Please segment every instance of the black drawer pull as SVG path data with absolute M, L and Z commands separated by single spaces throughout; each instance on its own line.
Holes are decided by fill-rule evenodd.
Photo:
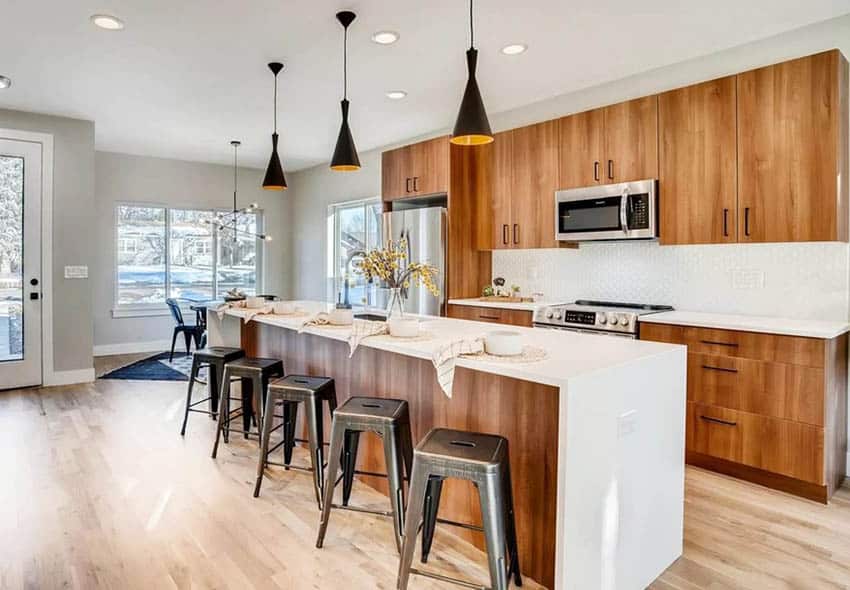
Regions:
M 716 341 L 708 340 L 700 340 L 700 342 L 705 344 L 723 346 L 733 347 L 737 347 L 740 346 L 736 343 L 732 343 Z
M 502 319 L 498 316 L 494 316 L 480 315 L 479 316 L 480 319 L 494 320 L 498 320 Z
M 700 415 L 700 419 L 710 422 L 722 425 L 729 426 L 737 426 L 737 422 L 728 421 L 724 420 L 703 415 Z
M 737 369 L 720 367 L 713 366 L 707 365 L 702 365 L 703 369 L 719 371 L 727 372 L 732 373 L 737 373 L 738 371 Z

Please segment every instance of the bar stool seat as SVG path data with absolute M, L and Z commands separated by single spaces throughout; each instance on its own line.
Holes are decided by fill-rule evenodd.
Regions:
M 417 535 L 422 522 L 422 563 L 427 562 L 434 534 L 443 482 L 447 477 L 471 481 L 479 491 L 483 528 L 444 520 L 438 522 L 484 531 L 492 590 L 506 590 L 512 576 L 517 587 L 522 585 L 519 561 L 507 438 L 501 436 L 438 428 L 430 431 L 414 450 L 413 469 L 397 585 L 398 590 L 406 590 L 411 573 L 472 587 L 479 587 L 469 582 L 450 578 L 411 567 Z
M 245 356 L 244 351 L 240 348 L 216 346 L 197 349 L 193 355 L 192 368 L 190 373 L 187 394 L 187 399 L 181 431 L 181 436 L 185 435 L 189 413 L 194 412 L 207 414 L 214 420 L 218 413 L 219 391 L 223 376 L 225 364 Z M 196 402 L 192 402 L 193 387 L 198 378 L 199 373 L 202 367 L 208 367 L 207 387 L 208 396 Z M 202 410 L 195 407 L 209 400 L 209 410 Z
M 243 418 L 243 432 L 246 440 L 250 433 L 252 417 L 256 414 L 258 427 L 262 425 L 266 391 L 270 380 L 284 375 L 284 368 L 282 360 L 267 358 L 241 357 L 225 364 L 221 387 L 217 430 L 211 458 L 216 458 L 221 435 L 224 434 L 225 443 L 229 442 L 232 419 Z M 232 379 L 240 379 L 242 383 L 241 408 L 234 413 L 230 408 L 230 402 L 235 400 L 230 395 L 230 387 Z M 259 429 L 256 436 L 261 437 Z
M 364 397 L 352 397 L 336 410 L 333 417 L 329 464 L 324 484 L 324 495 L 322 503 L 322 514 L 316 546 L 322 548 L 332 507 L 371 513 L 392 517 L 397 547 L 401 551 L 401 536 L 404 529 L 404 479 L 410 475 L 413 457 L 413 451 L 408 404 L 404 400 Z M 348 506 L 355 474 L 386 477 L 388 481 L 391 508 L 390 512 L 375 511 Z M 359 437 L 362 432 L 373 432 L 382 437 L 387 473 L 381 474 L 357 471 L 356 466 Z M 338 482 L 337 477 L 338 466 L 335 459 L 342 454 L 343 505 L 333 505 L 334 490 Z
M 305 470 L 312 471 L 317 504 L 321 509 L 321 491 L 323 486 L 324 466 L 323 402 L 327 404 L 332 418 L 337 406 L 337 400 L 334 380 L 328 377 L 297 375 L 288 375 L 269 384 L 266 396 L 266 406 L 261 439 L 261 450 L 257 468 L 254 496 L 258 498 L 266 465 L 278 465 L 288 469 L 306 469 L 291 463 L 293 450 L 296 442 L 307 442 L 310 448 L 311 468 Z M 306 441 L 295 436 L 298 403 L 304 403 L 308 430 L 308 437 Z M 279 446 L 284 446 L 284 463 L 270 462 L 268 458 Z M 271 433 L 281 428 L 283 429 L 283 440 L 269 449 Z M 283 405 L 283 415 L 275 415 L 275 409 L 279 403 Z M 274 418 L 283 418 L 282 424 L 273 428 Z

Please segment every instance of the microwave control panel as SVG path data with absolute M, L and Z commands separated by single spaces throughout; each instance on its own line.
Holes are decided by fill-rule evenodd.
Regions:
M 649 212 L 649 195 L 645 194 L 637 194 L 628 196 L 628 207 L 629 229 L 646 229 L 650 227 Z

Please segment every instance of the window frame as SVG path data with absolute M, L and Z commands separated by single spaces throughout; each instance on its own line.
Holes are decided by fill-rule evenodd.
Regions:
M 340 229 L 338 212 L 345 209 L 351 209 L 362 206 L 364 210 L 369 206 L 383 203 L 381 196 L 375 196 L 332 203 L 327 208 L 327 225 L 326 246 L 327 254 L 325 274 L 326 288 L 326 301 L 336 301 L 338 279 L 337 274 L 340 251 L 340 242 L 338 238 Z M 380 242 L 373 247 L 380 247 L 382 229 L 379 222 L 378 233 Z M 367 224 L 370 216 L 364 215 Z M 368 236 L 368 226 L 366 232 Z
M 170 314 L 164 298 L 162 302 L 125 304 L 119 303 L 119 281 L 118 262 L 120 253 L 118 248 L 119 212 L 121 207 L 136 207 L 159 208 L 164 210 L 165 250 L 165 290 L 166 298 L 170 297 L 171 289 L 171 210 L 211 212 L 214 216 L 217 213 L 233 213 L 229 208 L 190 205 L 172 205 L 156 201 L 133 201 L 115 200 L 113 207 L 112 269 L 113 283 L 113 291 L 112 314 L 113 318 L 128 317 L 162 316 Z M 257 239 L 255 269 L 256 267 L 256 287 L 257 293 L 262 293 L 264 289 L 265 265 L 265 240 Z M 213 279 L 212 286 L 213 300 L 216 299 L 218 275 L 218 245 L 219 233 L 217 228 L 213 227 L 210 246 L 213 256 Z M 250 212 L 256 216 L 256 233 L 264 234 L 264 209 L 258 208 Z M 180 302 L 182 308 L 188 310 L 188 303 Z

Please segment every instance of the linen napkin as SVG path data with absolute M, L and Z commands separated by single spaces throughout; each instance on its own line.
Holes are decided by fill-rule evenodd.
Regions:
M 325 312 L 318 312 L 310 317 L 302 323 L 298 329 L 298 333 L 302 333 L 306 328 L 313 326 L 326 326 L 330 325 L 329 314 Z
M 240 301 L 228 302 L 222 305 L 215 310 L 219 320 L 223 319 L 226 309 L 243 309 L 247 312 L 243 319 L 246 324 L 252 320 L 256 315 L 265 314 L 270 314 L 273 312 L 273 308 L 271 304 L 265 305 L 259 308 L 247 308 L 247 303 L 243 300 Z
M 351 333 L 348 340 L 350 349 L 350 353 L 349 358 L 351 358 L 363 339 L 373 336 L 388 334 L 388 327 L 386 322 L 380 321 L 354 320 Z
M 479 353 L 484 351 L 484 340 L 483 336 L 470 338 L 469 337 L 456 340 L 436 349 L 432 355 L 432 362 L 436 368 L 438 382 L 441 388 L 448 397 L 452 398 L 452 388 L 457 358 L 462 355 Z

